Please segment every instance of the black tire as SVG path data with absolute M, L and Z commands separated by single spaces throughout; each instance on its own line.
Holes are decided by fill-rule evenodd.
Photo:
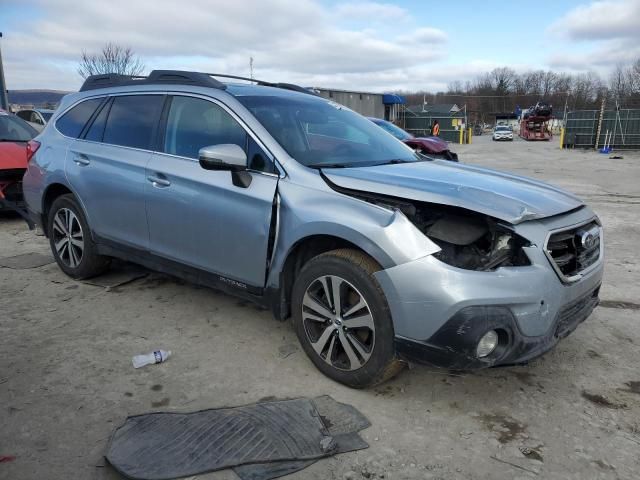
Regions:
M 75 279 L 85 279 L 93 277 L 105 272 L 109 268 L 110 258 L 99 255 L 97 247 L 92 238 L 90 229 L 82 209 L 72 194 L 66 194 L 55 199 L 48 212 L 47 227 L 51 249 L 54 257 L 60 268 L 69 276 Z M 82 249 L 76 248 L 69 243 L 59 251 L 56 247 L 65 237 L 56 221 L 56 214 L 64 217 L 67 212 L 71 212 L 75 217 L 76 221 L 71 224 L 75 226 L 72 230 L 81 234 Z M 70 256 L 73 256 L 73 261 Z
M 292 317 L 296 333 L 305 352 L 320 371 L 333 380 L 354 388 L 367 388 L 383 382 L 397 374 L 405 364 L 397 359 L 395 353 L 393 324 L 389 308 L 384 294 L 373 273 L 382 269 L 374 260 L 359 251 L 351 249 L 338 249 L 316 256 L 304 265 L 295 281 L 292 294 Z M 303 319 L 303 301 L 308 289 L 316 285 L 319 279 L 327 276 L 338 277 L 345 281 L 346 288 L 355 287 L 349 294 L 359 294 L 365 301 L 373 321 L 374 329 L 371 334 L 374 341 L 367 360 L 357 369 L 342 369 L 329 364 L 327 360 L 315 351 L 307 330 L 311 322 L 307 319 L 306 328 Z M 338 330 L 342 328 L 349 335 L 354 335 L 350 328 L 346 329 L 348 320 L 346 314 L 343 320 L 345 327 L 335 327 L 331 320 L 319 324 L 321 329 L 335 328 L 336 358 L 342 346 Z M 346 358 L 346 350 L 343 350 L 342 357 Z

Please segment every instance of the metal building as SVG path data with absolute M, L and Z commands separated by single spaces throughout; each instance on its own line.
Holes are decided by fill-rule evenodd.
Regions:
M 401 95 L 386 93 L 388 94 L 359 91 L 340 90 L 338 89 L 316 88 L 312 88 L 322 97 L 339 103 L 364 116 L 373 117 L 394 121 L 399 118 L 401 105 L 404 105 L 405 99 Z

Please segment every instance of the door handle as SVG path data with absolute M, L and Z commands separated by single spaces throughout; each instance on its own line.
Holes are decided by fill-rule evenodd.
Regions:
M 86 166 L 90 164 L 90 161 L 87 155 L 83 154 L 79 153 L 81 154 L 75 154 L 73 160 L 77 165 L 82 166 Z
M 162 188 L 167 187 L 171 185 L 171 182 L 165 178 L 163 178 L 156 176 L 147 176 L 147 180 L 152 183 L 153 186 L 156 187 Z

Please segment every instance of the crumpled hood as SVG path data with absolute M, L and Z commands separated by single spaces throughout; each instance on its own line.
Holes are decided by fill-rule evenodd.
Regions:
M 339 187 L 432 203 L 455 206 L 482 213 L 510 223 L 515 224 L 528 220 L 547 217 L 570 211 L 583 205 L 582 201 L 570 193 L 542 182 L 514 175 L 480 167 L 443 161 L 427 161 L 421 162 L 365 167 L 337 169 L 322 169 L 323 173 L 328 179 Z
M 17 169 L 26 169 L 27 167 L 26 143 L 0 142 L 0 170 Z

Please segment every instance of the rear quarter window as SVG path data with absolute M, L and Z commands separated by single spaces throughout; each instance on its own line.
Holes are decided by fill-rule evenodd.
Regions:
M 56 127 L 63 135 L 74 138 L 78 137 L 86 124 L 103 100 L 103 98 L 94 98 L 81 102 L 69 110 L 56 121 Z

